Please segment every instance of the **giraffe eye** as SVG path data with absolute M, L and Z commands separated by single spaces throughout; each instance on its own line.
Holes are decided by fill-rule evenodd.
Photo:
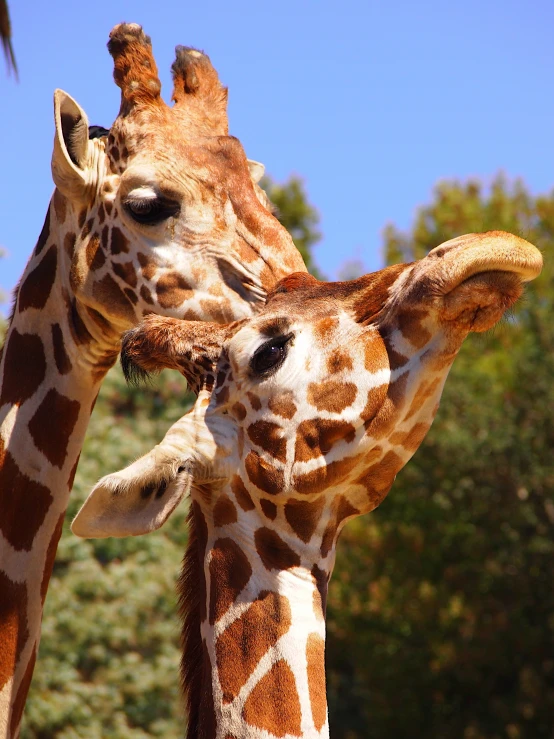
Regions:
M 123 204 L 126 211 L 137 223 L 148 225 L 156 225 L 173 216 L 177 215 L 180 209 L 179 203 L 159 196 L 154 198 L 128 198 Z
M 285 336 L 281 336 L 270 339 L 258 348 L 250 360 L 250 367 L 253 374 L 262 377 L 267 377 L 278 369 L 285 360 L 288 350 L 289 343 L 293 337 L 292 333 Z

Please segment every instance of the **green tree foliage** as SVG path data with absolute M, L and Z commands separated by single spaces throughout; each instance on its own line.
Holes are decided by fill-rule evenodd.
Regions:
M 545 269 L 540 278 L 526 289 L 526 296 L 511 318 L 486 336 L 471 336 L 463 347 L 448 380 L 438 415 L 426 441 L 397 479 L 388 498 L 375 513 L 348 525 L 339 543 L 337 569 L 330 590 L 328 664 L 332 735 L 338 738 L 390 738 L 536 739 L 554 736 L 554 514 L 554 327 L 552 322 L 554 291 L 554 194 L 533 198 L 519 181 L 511 185 L 499 176 L 488 190 L 477 182 L 438 184 L 432 203 L 418 212 L 413 230 L 405 235 L 390 225 L 384 233 L 388 262 L 419 258 L 440 243 L 462 233 L 500 229 L 524 236 L 543 250 Z

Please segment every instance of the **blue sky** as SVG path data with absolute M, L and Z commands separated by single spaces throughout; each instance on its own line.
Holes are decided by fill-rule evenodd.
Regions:
M 9 291 L 15 285 L 38 236 L 51 192 L 50 160 L 53 134 L 52 93 L 57 86 L 67 91 L 85 108 L 91 122 L 108 127 L 118 113 L 119 92 L 112 80 L 112 64 L 105 46 L 111 27 L 122 20 L 140 22 L 152 39 L 166 100 L 170 94 L 170 68 L 176 43 L 205 49 L 229 90 L 230 130 L 242 140 L 249 157 L 263 161 L 272 177 L 282 180 L 294 172 L 303 176 L 310 199 L 320 212 L 323 240 L 314 253 L 321 270 L 332 279 L 346 259 L 362 259 L 368 272 L 381 266 L 381 232 L 387 221 L 408 229 L 418 205 L 428 202 L 438 179 L 478 177 L 488 182 L 501 169 L 510 177 L 521 176 L 534 193 L 549 191 L 554 185 L 554 43 L 554 4 L 547 0 L 355 1 L 282 0 L 278 4 L 233 0 L 193 3 L 112 0 L 100 4 L 11 0 L 10 7 L 20 79 L 19 85 L 0 68 L 1 115 L 0 120 L 0 244 L 9 254 L 0 261 L 0 286 Z

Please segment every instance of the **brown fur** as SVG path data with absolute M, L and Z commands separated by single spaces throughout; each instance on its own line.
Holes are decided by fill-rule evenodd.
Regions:
M 250 675 L 252 670 L 261 658 L 291 627 L 291 610 L 287 598 L 276 593 L 262 591 L 249 607 L 221 634 L 216 643 L 217 664 L 220 682 L 223 692 L 223 703 L 229 703 L 236 697 Z
M 187 739 L 199 739 L 199 719 L 205 698 L 204 689 L 206 678 L 211 686 L 211 675 L 206 676 L 203 674 L 205 667 L 200 628 L 206 614 L 206 585 L 204 575 L 204 560 L 207 538 L 207 530 L 204 518 L 197 503 L 192 502 L 188 517 L 189 538 L 178 583 L 179 601 L 179 609 L 182 620 L 181 643 L 182 650 L 181 669 L 181 680 L 188 719 Z
M 317 633 L 313 633 L 308 636 L 306 648 L 306 655 L 309 693 L 313 719 L 316 730 L 320 731 L 325 723 L 327 716 L 327 705 L 325 687 L 325 642 Z
M 19 311 L 22 312 L 29 308 L 42 309 L 50 296 L 56 276 L 57 266 L 57 247 L 53 244 L 48 250 L 36 268 L 30 272 L 22 283 L 19 289 L 18 306 Z
M 5 353 L 4 376 L 0 396 L 0 406 L 7 403 L 22 404 L 34 394 L 44 380 L 46 373 L 46 361 L 44 347 L 40 337 L 30 334 L 21 334 L 14 328 L 10 333 L 4 349 Z
M 285 660 L 279 660 L 271 668 L 259 681 L 246 700 L 243 711 L 243 717 L 250 725 L 258 727 L 278 736 L 283 736 L 287 734 L 294 736 L 301 736 L 301 709 L 295 679 L 291 669 Z
M 274 530 L 266 527 L 260 527 L 254 534 L 254 540 L 257 552 L 264 566 L 268 570 L 284 570 L 300 565 L 300 557 Z

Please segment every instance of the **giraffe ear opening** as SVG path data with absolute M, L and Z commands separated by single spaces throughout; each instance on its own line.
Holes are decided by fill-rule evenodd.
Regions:
M 75 535 L 84 538 L 128 537 L 149 533 L 161 527 L 173 512 L 189 490 L 192 480 L 192 475 L 186 462 L 175 458 L 160 462 L 154 462 L 151 452 L 119 472 L 104 476 L 95 486 L 72 522 L 71 529 Z
M 67 196 L 82 196 L 86 190 L 89 179 L 87 175 L 89 152 L 88 120 L 84 111 L 73 98 L 63 91 L 58 89 L 54 94 L 54 109 L 55 129 L 54 148 L 52 158 L 52 173 L 55 184 L 62 193 Z

